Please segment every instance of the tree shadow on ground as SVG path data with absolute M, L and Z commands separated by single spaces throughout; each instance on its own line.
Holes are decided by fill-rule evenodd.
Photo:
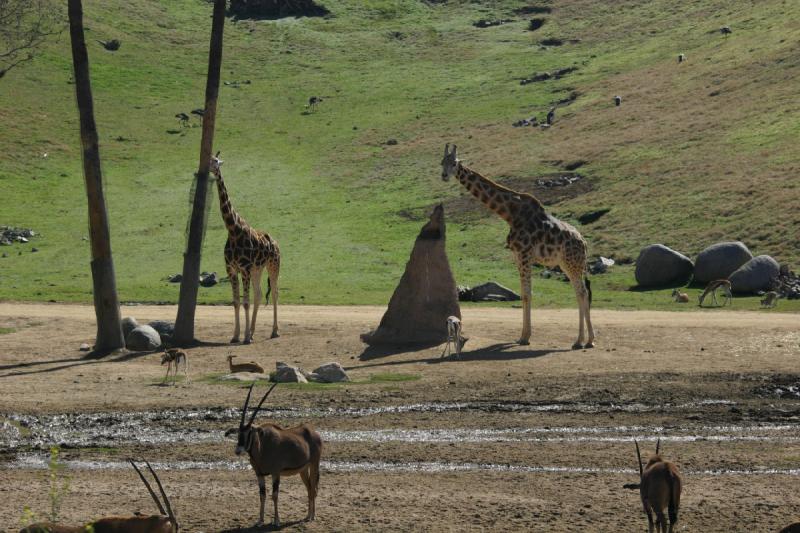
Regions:
M 54 372 L 80 366 L 107 363 L 111 363 L 124 362 L 161 352 L 161 349 L 148 351 L 136 352 L 120 351 L 114 356 L 103 357 L 98 354 L 93 352 L 81 357 L 61 359 L 27 362 L 1 366 L 0 370 L 10 370 L 45 365 L 51 365 L 61 363 L 68 363 L 57 366 L 35 370 L 10 372 L 0 375 L 0 379 L 3 378 L 28 375 Z
M 297 520 L 295 521 L 282 522 L 280 526 L 276 527 L 270 523 L 271 524 L 265 524 L 258 526 L 240 527 L 220 530 L 220 533 L 252 533 L 266 531 L 279 531 L 284 529 L 307 523 L 305 520 Z

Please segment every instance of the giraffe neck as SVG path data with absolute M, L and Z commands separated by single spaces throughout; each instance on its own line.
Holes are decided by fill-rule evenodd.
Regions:
M 216 172 L 216 179 L 220 205 L 220 209 L 224 223 L 229 233 L 234 233 L 236 230 L 246 226 L 247 224 L 244 220 L 233 208 L 229 198 L 225 184 L 220 171 Z
M 523 195 L 498 184 L 467 167 L 459 162 L 458 164 L 456 176 L 460 183 L 474 196 L 507 222 L 511 224 L 516 213 L 516 206 Z M 536 199 L 529 195 L 525 195 L 541 206 Z

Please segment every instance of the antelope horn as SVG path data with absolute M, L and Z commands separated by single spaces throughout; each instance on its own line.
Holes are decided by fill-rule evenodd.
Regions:
M 151 486 L 139 469 L 133 460 L 129 458 L 128 460 L 135 470 L 146 487 L 151 496 L 156 504 L 162 516 L 163 515 L 167 515 L 161 503 L 157 497 Z
M 250 385 L 244 406 L 242 410 L 240 422 L 240 428 L 243 428 L 247 409 L 249 402 L 249 401 L 254 384 L 254 383 Z
M 657 440 L 656 451 L 656 455 L 660 454 L 659 453 L 660 445 L 660 436 Z
M 457 146 L 454 143 L 451 153 L 454 154 L 456 153 Z
M 635 440 L 634 440 L 636 448 L 637 455 L 639 467 L 640 477 L 640 481 L 643 477 L 643 469 L 640 452 L 638 444 L 639 443 Z
M 217 152 L 214 157 L 217 158 L 218 158 L 219 154 L 220 156 L 221 151 L 217 151 Z
M 449 149 L 449 143 L 446 143 L 446 145 L 444 151 L 444 156 L 446 157 L 448 155 Z
M 154 478 L 156 482 L 163 499 L 166 506 L 168 515 L 171 521 L 175 524 L 178 524 L 171 506 L 170 501 L 156 473 L 151 466 L 149 462 L 145 461 L 146 466 L 147 466 Z
M 276 381 L 265 394 L 254 411 L 249 421 L 248 425 L 252 424 L 256 416 L 262 405 L 271 392 L 276 387 L 278 383 Z

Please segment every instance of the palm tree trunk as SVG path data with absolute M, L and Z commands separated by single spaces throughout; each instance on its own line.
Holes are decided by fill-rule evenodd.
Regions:
M 107 212 L 104 198 L 97 131 L 94 118 L 89 69 L 88 56 L 84 38 L 82 9 L 81 0 L 68 0 L 68 11 L 77 102 L 80 119 L 80 129 L 85 180 L 88 202 L 88 206 L 94 305 L 97 319 L 96 353 L 106 353 L 125 346 L 121 325 L 119 302 L 116 288 L 114 267 L 111 249 Z
M 203 241 L 210 160 L 212 152 L 217 100 L 219 88 L 226 0 L 215 0 L 213 14 L 204 112 L 199 167 L 196 177 L 197 181 L 189 227 L 189 232 L 185 254 L 177 315 L 173 343 L 179 346 L 184 346 L 194 341 L 194 322 L 199 282 L 202 242 Z

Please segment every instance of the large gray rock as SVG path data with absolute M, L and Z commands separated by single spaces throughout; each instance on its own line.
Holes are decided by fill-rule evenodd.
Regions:
M 124 317 L 121 322 L 123 335 L 126 339 L 132 330 L 139 326 L 137 320 L 133 317 Z
M 322 365 L 314 370 L 308 377 L 312 381 L 327 383 L 332 383 L 350 381 L 349 377 L 339 362 L 331 362 Z
M 174 325 L 172 322 L 161 320 L 156 320 L 148 323 L 148 325 L 157 331 L 162 338 L 171 338 L 174 334 Z
M 644 287 L 657 287 L 677 283 L 684 283 L 691 277 L 694 266 L 691 260 L 684 255 L 661 244 L 653 244 L 642 248 L 636 262 L 635 277 L 638 285 Z
M 302 371 L 297 367 L 291 366 L 282 362 L 276 362 L 276 371 L 274 377 L 274 381 L 278 383 L 309 383 Z
M 710 246 L 699 253 L 695 261 L 694 274 L 694 280 L 703 283 L 721 279 L 727 279 L 740 267 L 753 258 L 752 253 L 741 241 L 718 243 Z
M 140 325 L 131 331 L 126 337 L 126 347 L 132 351 L 149 351 L 157 349 L 161 346 L 161 339 L 158 332 L 149 325 Z
M 780 266 L 775 259 L 766 255 L 761 255 L 752 259 L 743 265 L 732 274 L 729 279 L 731 281 L 732 291 L 740 293 L 753 293 L 770 289 L 773 281 L 778 279 L 780 271 Z

